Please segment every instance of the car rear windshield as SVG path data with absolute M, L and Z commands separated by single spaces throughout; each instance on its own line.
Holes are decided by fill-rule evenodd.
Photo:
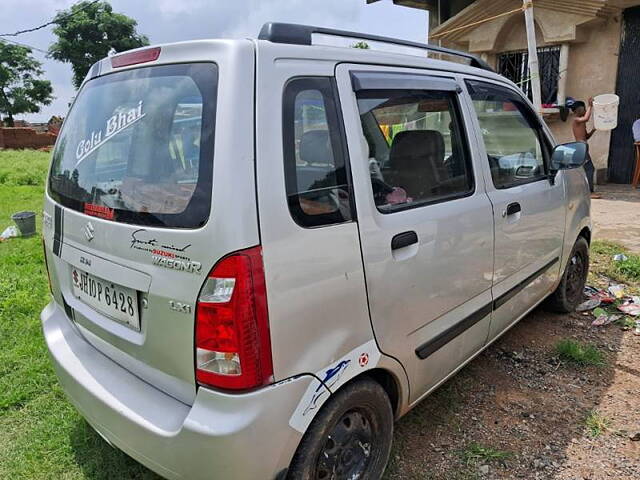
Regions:
M 64 125 L 54 153 L 49 183 L 49 192 L 53 199 L 65 206 L 89 215 L 124 223 L 195 229 L 207 222 L 211 206 L 213 148 L 217 82 L 217 67 L 209 63 L 198 63 L 147 67 L 111 74 L 89 81 L 82 89 Z

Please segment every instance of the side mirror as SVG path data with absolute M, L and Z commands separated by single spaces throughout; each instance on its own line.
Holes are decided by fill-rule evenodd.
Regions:
M 551 160 L 551 169 L 555 171 L 573 169 L 583 166 L 587 159 L 588 151 L 588 144 L 581 142 L 574 142 L 556 146 L 553 152 Z

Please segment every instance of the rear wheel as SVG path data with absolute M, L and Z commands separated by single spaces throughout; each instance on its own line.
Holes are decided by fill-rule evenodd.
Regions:
M 575 244 L 559 285 L 555 292 L 549 298 L 547 304 L 552 310 L 562 313 L 568 313 L 574 311 L 583 298 L 583 293 L 589 269 L 589 246 L 585 238 L 580 237 Z
M 381 478 L 387 463 L 391 447 L 393 428 L 393 415 L 389 399 L 383 388 L 373 380 L 363 379 L 349 384 L 329 399 L 315 418 L 301 441 L 290 467 L 287 478 L 309 480 L 375 479 Z

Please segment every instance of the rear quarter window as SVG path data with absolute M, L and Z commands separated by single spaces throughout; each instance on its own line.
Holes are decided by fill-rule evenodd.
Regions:
M 329 77 L 302 77 L 291 80 L 285 87 L 283 106 L 283 128 L 285 181 L 289 210 L 295 222 L 304 227 L 318 227 L 351 221 L 353 217 L 351 193 L 341 126 L 341 119 L 337 111 L 334 86 Z
M 217 66 L 202 63 L 146 67 L 112 74 L 89 81 L 82 89 L 65 124 L 55 150 L 49 183 L 49 194 L 57 201 L 67 207 L 87 214 L 125 223 L 184 228 L 196 228 L 206 223 L 211 207 L 213 149 L 217 84 Z

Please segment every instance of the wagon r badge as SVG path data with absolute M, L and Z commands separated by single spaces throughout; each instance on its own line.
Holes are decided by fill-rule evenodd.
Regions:
M 95 231 L 94 227 L 90 221 L 82 228 L 85 237 L 88 242 L 92 241 L 94 238 L 94 231 Z

